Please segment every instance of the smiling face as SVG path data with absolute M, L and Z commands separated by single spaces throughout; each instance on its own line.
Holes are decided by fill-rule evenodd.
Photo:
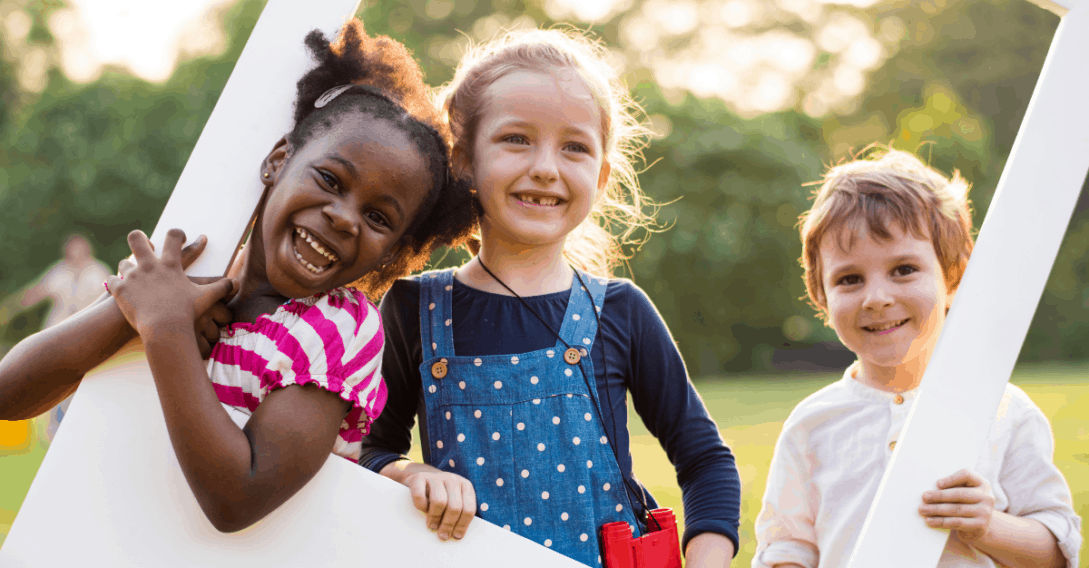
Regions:
M 273 185 L 254 232 L 253 268 L 281 295 L 291 298 L 305 297 L 351 283 L 393 258 L 398 250 L 397 245 L 432 186 L 428 165 L 408 135 L 386 121 L 356 114 L 339 118 L 337 123 L 294 150 L 281 141 L 266 160 L 267 183 Z
M 555 73 L 518 71 L 507 74 L 490 85 L 486 92 L 486 103 L 477 127 L 473 148 L 472 178 L 484 211 L 480 226 L 485 240 L 498 239 L 515 246 L 535 246 L 562 245 L 565 237 L 588 216 L 609 172 L 604 156 L 601 114 L 589 88 L 572 70 L 560 70 Z
M 894 225 L 888 229 L 893 238 L 886 240 L 876 239 L 867 231 L 860 232 L 850 250 L 842 250 L 837 242 L 837 231 L 828 231 L 820 241 L 819 249 L 826 308 L 832 325 L 843 344 L 857 355 L 867 377 L 877 377 L 906 364 L 925 364 L 937 340 L 953 295 L 947 288 L 941 266 L 929 237 L 920 239 Z

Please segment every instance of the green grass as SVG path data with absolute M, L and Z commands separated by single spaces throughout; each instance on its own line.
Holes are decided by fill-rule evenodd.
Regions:
M 792 408 L 806 396 L 840 377 L 839 373 L 812 375 L 749 375 L 724 378 L 705 378 L 696 381 L 697 388 L 719 426 L 723 437 L 735 453 L 743 486 L 740 535 L 741 547 L 733 567 L 748 568 L 755 549 L 753 522 L 760 508 L 767 468 L 782 424 Z M 1055 462 L 1072 487 L 1075 510 L 1085 519 L 1089 514 L 1089 420 L 1089 365 L 1050 364 L 1020 368 L 1014 374 L 1012 381 L 1025 390 L 1051 421 L 1056 441 Z M 636 418 L 629 423 L 636 474 L 663 506 L 672 507 L 677 513 L 679 525 L 684 522 L 681 498 L 674 471 L 658 443 Z M 44 450 L 37 445 L 31 453 L 0 458 L 0 543 L 25 495 L 31 480 L 44 455 Z M 1089 557 L 1081 562 L 1082 568 L 1089 568 Z M 413 448 L 412 455 L 419 460 L 419 448 Z

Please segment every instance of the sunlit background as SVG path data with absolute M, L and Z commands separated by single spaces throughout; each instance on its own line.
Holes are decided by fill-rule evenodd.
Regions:
M 662 231 L 653 234 L 621 271 L 645 289 L 668 323 L 698 388 L 736 453 L 745 486 L 741 551 L 734 566 L 747 566 L 754 547 L 752 529 L 771 449 L 786 414 L 798 400 L 832 379 L 852 358 L 804 302 L 796 223 L 823 168 L 876 141 L 916 152 L 940 170 L 959 169 L 971 183 L 977 226 L 983 220 L 1059 19 L 1023 0 L 365 0 L 359 14 L 372 33 L 388 34 L 411 47 L 434 86 L 446 82 L 469 41 L 485 41 L 505 29 L 568 23 L 604 40 L 654 132 L 641 179 L 645 191 L 661 204 Z M 128 252 L 123 237 L 133 227 L 151 231 L 263 4 L 260 0 L 0 0 L 0 300 L 17 293 L 60 257 L 61 242 L 72 231 L 87 235 L 102 260 L 113 265 Z M 1084 191 L 1013 377 L 1050 416 L 1057 439 L 1056 460 L 1074 487 L 1076 508 L 1089 515 L 1089 435 L 1082 418 L 1089 410 L 1089 204 Z M 7 424 L 0 431 L 0 538 L 7 531 L 45 450 L 31 427 Z M 656 442 L 633 417 L 633 449 L 639 474 L 661 500 L 680 510 L 680 496 L 671 468 Z M 0 321 L 0 353 L 40 327 L 44 306 Z

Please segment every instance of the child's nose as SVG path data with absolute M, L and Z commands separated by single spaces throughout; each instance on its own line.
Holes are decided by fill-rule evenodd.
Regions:
M 354 237 L 359 235 L 359 229 L 357 216 L 353 214 L 340 204 L 334 202 L 327 205 L 322 209 L 323 213 L 329 220 L 334 229 L 349 234 Z
M 876 283 L 867 287 L 866 294 L 864 298 L 863 308 L 868 309 L 880 309 L 888 306 L 893 303 L 893 296 L 886 286 L 880 283 Z
M 550 183 L 556 181 L 558 174 L 554 153 L 550 150 L 542 146 L 535 153 L 534 160 L 529 173 L 532 179 L 541 183 Z

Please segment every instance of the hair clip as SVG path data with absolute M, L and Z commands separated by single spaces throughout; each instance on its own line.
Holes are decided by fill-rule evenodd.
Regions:
M 344 84 L 332 88 L 323 93 L 314 103 L 314 108 L 321 108 L 327 105 L 338 96 L 355 85 L 351 84 Z

